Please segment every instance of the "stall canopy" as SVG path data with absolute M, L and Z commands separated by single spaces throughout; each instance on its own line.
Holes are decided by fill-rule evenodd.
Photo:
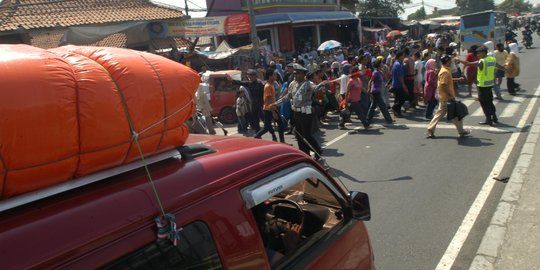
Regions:
M 440 27 L 440 23 L 436 21 L 428 20 L 424 20 L 419 22 L 421 25 L 428 26 L 431 28 L 432 27 Z
M 316 22 L 338 21 L 353 20 L 359 20 L 356 16 L 350 12 L 344 11 L 337 11 L 335 12 L 301 12 L 281 13 L 267 14 L 257 15 L 255 19 L 257 26 L 265 26 L 282 24 L 293 23 Z

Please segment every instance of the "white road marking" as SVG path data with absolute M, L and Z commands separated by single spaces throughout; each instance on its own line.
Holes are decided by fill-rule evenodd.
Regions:
M 513 133 L 507 143 L 503 151 L 500 155 L 498 159 L 476 198 L 446 250 L 435 270 L 449 270 L 454 263 L 477 218 L 485 203 L 493 187 L 495 182 L 492 178 L 499 175 L 501 171 L 508 159 L 512 151 L 515 146 L 520 133 Z M 540 94 L 540 87 L 539 85 L 534 96 L 531 100 L 518 124 L 518 127 L 524 128 L 527 120 L 538 100 L 537 96 Z
M 519 109 L 525 100 L 525 98 L 523 97 L 515 96 L 511 101 L 511 103 L 505 107 L 503 111 L 499 116 L 499 118 L 509 118 L 513 116 Z
M 473 99 L 465 99 L 467 100 L 462 100 L 462 104 L 463 103 L 468 107 L 472 105 L 473 103 L 478 102 Z
M 508 127 L 486 126 L 482 126 L 474 125 L 476 126 L 468 125 L 464 125 L 464 129 L 486 131 L 492 133 L 506 133 L 515 132 L 519 130 L 521 129 L 517 127 Z M 455 129 L 454 125 L 450 123 L 444 123 L 440 122 L 437 126 L 437 129 Z M 406 124 L 405 126 L 409 128 L 423 128 L 427 129 L 427 127 L 429 123 L 427 122 L 424 124 Z M 387 125 L 383 125 L 383 127 L 385 126 Z
M 322 147 L 325 148 L 335 143 L 344 138 L 348 135 L 350 130 L 346 132 L 334 139 L 326 143 L 323 143 Z
M 472 114 L 469 115 L 472 117 L 477 117 L 482 116 L 484 115 L 483 111 L 481 107 L 477 108 Z

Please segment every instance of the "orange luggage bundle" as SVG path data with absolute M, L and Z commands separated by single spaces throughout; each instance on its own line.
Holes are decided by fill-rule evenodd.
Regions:
M 148 156 L 184 145 L 189 132 L 184 123 L 192 114 L 194 109 L 193 97 L 200 81 L 199 76 L 190 68 L 157 55 L 125 49 L 69 46 L 46 50 L 24 45 L 0 45 L 0 182 L 0 199 L 9 197 L 68 181 L 75 178 L 140 159 L 140 155 L 134 138 L 137 138 L 143 153 Z

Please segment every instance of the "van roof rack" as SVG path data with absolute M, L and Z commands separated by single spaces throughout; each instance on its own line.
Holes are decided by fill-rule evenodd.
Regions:
M 141 159 L 130 163 L 97 172 L 89 175 L 74 179 L 52 186 L 16 196 L 8 199 L 0 200 L 0 213 L 23 205 L 49 197 L 103 180 L 139 168 L 144 167 L 144 163 Z M 145 158 L 146 165 L 148 165 L 171 158 L 190 160 L 197 157 L 216 152 L 215 149 L 202 144 L 193 144 L 191 145 L 185 145 L 179 148 L 161 153 Z
M 6 199 L 0 201 L 0 213 L 26 204 L 52 196 L 100 181 L 144 166 L 143 160 L 138 160 L 127 164 L 115 167 L 77 178 L 55 185 Z M 169 151 L 145 158 L 146 164 L 148 165 L 171 158 L 181 158 L 181 151 L 177 149 Z

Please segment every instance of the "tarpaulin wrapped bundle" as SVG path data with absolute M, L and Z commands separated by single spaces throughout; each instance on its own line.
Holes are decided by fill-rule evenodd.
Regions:
M 24 45 L 0 45 L 0 182 L 0 198 L 5 198 L 60 183 L 101 170 L 128 163 L 141 158 L 135 140 L 137 139 L 144 155 L 148 156 L 183 145 L 187 139 L 189 131 L 184 122 L 192 115 L 194 108 L 193 98 L 200 81 L 199 76 L 191 69 L 173 61 L 153 54 L 118 48 L 85 47 L 69 46 L 46 50 Z

